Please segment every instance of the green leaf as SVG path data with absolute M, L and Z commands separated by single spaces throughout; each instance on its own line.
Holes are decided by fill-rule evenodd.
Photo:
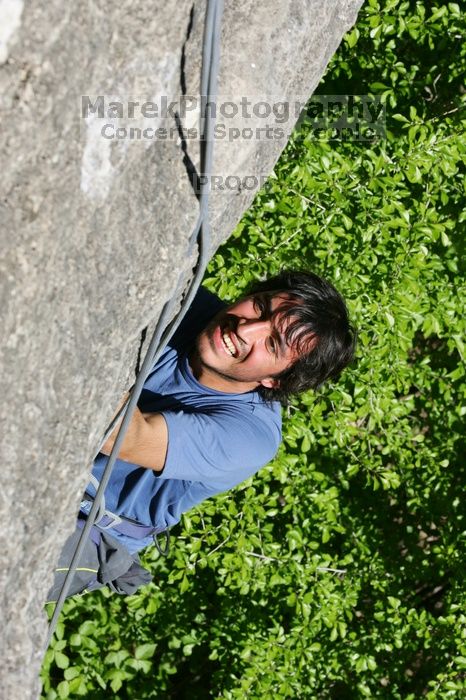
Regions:
M 95 625 L 92 621 L 88 620 L 87 620 L 81 624 L 79 628 L 79 634 L 82 636 L 88 636 L 92 635 L 95 631 Z
M 155 651 L 157 645 L 154 643 L 147 643 L 136 647 L 135 653 L 135 659 L 148 659 L 152 657 Z
M 61 700 L 62 699 L 69 697 L 69 685 L 68 681 L 64 680 L 65 681 L 62 681 L 58 684 L 57 689 L 58 696 Z
M 187 591 L 189 589 L 190 585 L 187 576 L 183 576 L 182 580 L 179 587 L 180 592 L 183 593 Z
M 353 48 L 356 44 L 359 38 L 360 34 L 360 33 L 357 27 L 354 27 L 352 31 L 345 35 L 345 40 L 350 48 Z
M 69 664 L 69 659 L 64 653 L 60 651 L 56 651 L 54 655 L 54 659 L 56 664 L 58 668 L 63 669 L 64 669 L 68 668 Z
M 380 82 L 374 82 L 369 85 L 369 89 L 372 91 L 376 91 L 385 90 L 389 89 L 389 86 Z
M 121 688 L 123 684 L 122 682 L 122 678 L 120 677 L 116 677 L 110 681 L 110 686 L 113 692 L 118 692 Z
M 77 667 L 68 667 L 64 672 L 64 678 L 69 681 L 75 678 L 80 675 L 81 670 Z

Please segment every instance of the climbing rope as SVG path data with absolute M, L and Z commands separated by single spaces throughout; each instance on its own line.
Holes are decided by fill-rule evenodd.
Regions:
M 73 577 L 86 542 L 100 510 L 105 490 L 145 382 L 164 349 L 181 322 L 199 287 L 209 259 L 210 243 L 210 227 L 208 217 L 210 182 L 213 154 L 213 131 L 215 124 L 215 115 L 210 114 L 210 106 L 216 103 L 220 53 L 220 37 L 223 0 L 207 0 L 202 52 L 200 130 L 200 147 L 201 153 L 199 185 L 200 189 L 198 218 L 190 237 L 190 252 L 196 240 L 198 245 L 198 256 L 192 278 L 177 315 L 169 322 L 177 296 L 180 283 L 179 279 L 174 293 L 164 306 L 151 339 L 142 365 L 128 398 L 107 430 L 101 444 L 105 442 L 119 420 L 123 417 L 118 433 L 104 470 L 85 524 L 83 528 L 66 576 L 62 585 L 49 626 L 46 647 L 49 646 Z

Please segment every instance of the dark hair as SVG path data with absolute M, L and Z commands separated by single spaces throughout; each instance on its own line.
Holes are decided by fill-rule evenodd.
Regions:
M 328 281 L 309 271 L 288 270 L 264 281 L 253 284 L 247 293 L 252 294 L 263 292 L 286 292 L 296 304 L 285 303 L 278 308 L 281 322 L 291 319 L 284 332 L 286 341 L 295 346 L 300 356 L 293 365 L 274 377 L 281 380 L 279 387 L 272 389 L 261 387 L 257 390 L 266 401 L 278 400 L 284 405 L 291 395 L 319 387 L 325 380 L 337 378 L 341 372 L 353 359 L 356 343 L 356 332 L 350 322 L 347 308 L 343 299 L 337 290 Z

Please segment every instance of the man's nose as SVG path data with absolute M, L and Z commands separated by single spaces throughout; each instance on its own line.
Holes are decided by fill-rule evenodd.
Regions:
M 253 319 L 244 319 L 238 324 L 237 333 L 244 341 L 248 343 L 266 338 L 270 335 L 270 320 L 264 319 L 265 320 Z

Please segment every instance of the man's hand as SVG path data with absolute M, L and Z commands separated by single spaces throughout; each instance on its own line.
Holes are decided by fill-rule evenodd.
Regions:
M 165 464 L 168 442 L 168 429 L 163 415 L 156 413 L 142 413 L 137 407 L 134 412 L 123 441 L 118 457 L 123 460 L 156 471 L 161 471 Z M 104 454 L 109 455 L 115 441 L 122 419 L 120 419 L 115 428 L 100 450 Z

